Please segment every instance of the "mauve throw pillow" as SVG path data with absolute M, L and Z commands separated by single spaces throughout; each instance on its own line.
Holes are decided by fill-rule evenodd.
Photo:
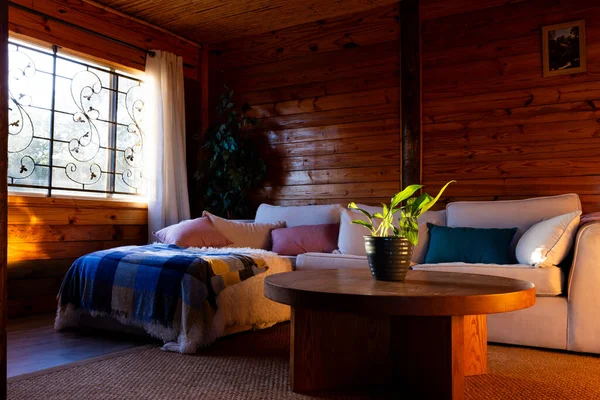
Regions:
M 207 217 L 202 217 L 195 219 L 182 221 L 179 223 L 162 229 L 153 233 L 156 238 L 163 243 L 170 244 L 175 244 L 182 247 L 224 247 L 233 243 L 229 240 L 214 227 Z
M 337 249 L 337 244 L 340 224 L 321 224 L 319 225 L 306 225 L 287 228 L 274 229 L 271 233 L 274 252 L 280 255 L 293 256 L 309 252 L 330 253 Z

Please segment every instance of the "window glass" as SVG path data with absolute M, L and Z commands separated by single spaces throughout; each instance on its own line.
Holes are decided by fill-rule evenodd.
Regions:
M 142 80 L 90 62 L 61 54 L 57 46 L 50 51 L 27 44 L 10 41 L 9 46 L 9 131 L 8 180 L 9 190 L 22 193 L 76 193 L 93 196 L 124 196 L 145 194 L 145 183 L 142 171 L 144 140 L 142 116 L 144 106 Z

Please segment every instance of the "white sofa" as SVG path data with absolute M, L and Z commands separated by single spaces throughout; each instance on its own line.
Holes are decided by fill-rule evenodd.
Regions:
M 600 223 L 591 223 L 582 227 L 576 236 L 572 268 L 556 267 L 537 268 L 527 265 L 503 265 L 454 263 L 440 264 L 423 264 L 428 238 L 421 234 L 420 244 L 413 257 L 413 269 L 494 275 L 526 280 L 535 283 L 537 297 L 535 306 L 525 310 L 488 316 L 488 340 L 496 342 L 595 353 L 600 353 L 600 320 L 596 311 L 600 304 Z M 542 220 L 582 209 L 579 198 L 575 193 L 557 196 L 511 201 L 475 202 L 457 202 L 449 204 L 445 211 L 431 212 L 424 216 L 423 221 L 433 220 L 438 224 L 454 227 L 493 228 L 518 228 L 513 241 L 513 251 L 518 240 L 529 227 Z M 291 226 L 339 222 L 340 205 L 296 207 L 276 207 L 262 204 L 257 213 L 256 222 L 270 222 L 269 220 L 285 220 L 292 215 Z M 346 254 L 305 253 L 296 257 L 296 270 L 314 269 L 369 268 L 363 248 L 358 248 L 366 231 L 359 232 L 360 238 L 353 238 L 355 246 L 346 246 Z M 340 238 L 349 231 L 347 224 L 342 223 Z

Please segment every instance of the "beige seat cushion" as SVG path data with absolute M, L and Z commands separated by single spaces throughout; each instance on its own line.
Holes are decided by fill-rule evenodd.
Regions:
M 438 264 L 422 264 L 414 265 L 411 269 L 418 270 L 480 274 L 504 277 L 523 280 L 531 282 L 536 286 L 536 296 L 556 296 L 561 295 L 563 286 L 564 276 L 562 269 L 554 266 L 543 268 L 538 268 L 528 265 L 514 264 L 508 265 L 486 264 L 446 263 Z
M 319 253 L 306 253 L 297 255 L 296 266 L 296 270 L 321 269 L 339 269 L 348 268 L 369 269 L 368 261 L 366 256 L 362 256 L 343 254 Z

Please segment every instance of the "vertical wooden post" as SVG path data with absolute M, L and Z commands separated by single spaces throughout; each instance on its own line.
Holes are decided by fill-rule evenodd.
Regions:
M 0 399 L 5 399 L 7 395 L 7 339 L 6 335 L 7 315 L 7 222 L 8 213 L 7 202 L 7 182 L 6 178 L 7 174 L 8 134 L 8 2 L 1 2 L 0 5 L 0 178 L 0 222 Z
M 209 76 L 208 49 L 208 47 L 205 43 L 200 50 L 200 72 L 199 77 L 201 89 L 201 103 L 200 101 L 201 113 L 201 137 L 203 138 L 209 124 L 209 82 L 208 84 Z M 201 145 L 203 144 L 203 140 L 201 140 Z
M 421 180 L 421 74 L 420 41 L 419 8 L 418 0 L 403 0 L 400 4 L 401 58 L 400 62 L 401 78 L 401 115 L 402 137 L 402 188 L 414 184 L 419 184 Z

